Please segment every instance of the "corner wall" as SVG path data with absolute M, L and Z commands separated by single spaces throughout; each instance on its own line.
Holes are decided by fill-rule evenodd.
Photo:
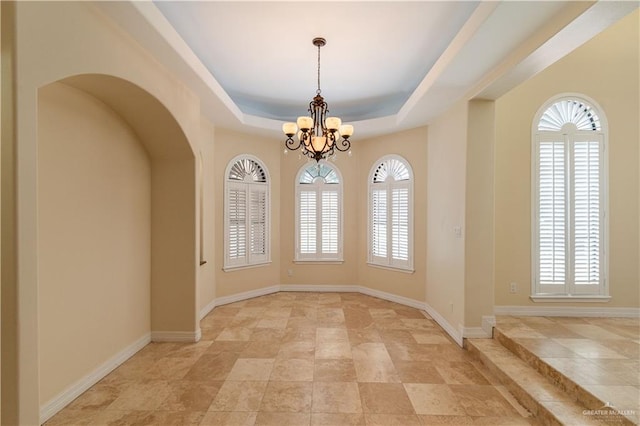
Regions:
M 466 102 L 460 102 L 436 119 L 428 128 L 427 201 L 427 252 L 426 303 L 441 316 L 452 328 L 449 332 L 455 332 L 464 324 L 465 296 L 465 214 L 467 130 L 468 110 Z M 456 228 L 460 228 L 460 235 L 456 234 Z

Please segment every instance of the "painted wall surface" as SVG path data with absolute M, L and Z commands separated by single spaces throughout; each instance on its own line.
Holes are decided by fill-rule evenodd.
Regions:
M 198 163 L 198 185 L 202 185 L 199 196 L 198 214 L 202 216 L 198 220 L 199 230 L 199 256 L 200 262 L 207 262 L 200 265 L 198 272 L 198 308 L 200 312 L 216 298 L 216 288 L 215 281 L 216 277 L 215 252 L 222 247 L 217 247 L 214 229 L 218 215 L 215 202 L 214 145 L 215 129 L 209 121 L 203 119 L 201 123 L 202 132 Z
M 343 179 L 343 247 L 344 261 L 340 263 L 330 263 L 294 262 L 295 256 L 295 213 L 296 209 L 295 182 L 301 167 L 317 163 L 305 156 L 300 156 L 298 151 L 291 151 L 284 155 L 284 142 L 278 141 L 277 149 L 281 154 L 281 203 L 280 207 L 281 227 L 280 239 L 282 258 L 280 276 L 281 283 L 285 285 L 355 285 L 358 281 L 357 277 L 358 247 L 357 243 L 359 215 L 357 211 L 357 184 L 358 178 L 356 156 L 351 157 L 346 153 L 338 153 L 336 161 L 329 162 L 338 169 Z
M 530 305 L 531 263 L 531 125 L 537 111 L 551 96 L 569 92 L 583 94 L 595 100 L 602 108 L 609 124 L 608 152 L 609 160 L 609 278 L 611 301 L 603 305 L 609 307 L 640 307 L 640 279 L 637 265 L 639 257 L 639 181 L 638 152 L 640 148 L 639 110 L 639 32 L 640 12 L 637 10 L 538 75 L 514 89 L 496 101 L 496 144 L 495 199 L 496 247 L 495 266 L 496 270 L 495 305 Z M 509 282 L 517 282 L 519 286 L 518 294 L 509 294 Z
M 356 194 L 358 218 L 357 225 L 359 242 L 358 247 L 358 279 L 362 286 L 423 302 L 425 298 L 425 282 L 429 268 L 428 262 L 425 262 L 427 254 L 427 230 L 428 202 L 427 195 L 430 178 L 428 174 L 428 146 L 427 142 L 428 132 L 426 126 L 410 130 L 361 141 L 354 145 L 353 150 L 358 162 L 358 190 Z M 403 157 L 410 163 L 414 176 L 414 272 L 410 273 L 367 265 L 368 245 L 367 233 L 368 207 L 368 181 L 371 170 L 382 157 L 391 154 L 396 154 Z
M 464 323 L 465 289 L 465 184 L 466 174 L 467 118 L 468 111 L 466 102 L 460 102 L 433 122 L 428 128 L 427 197 L 427 237 L 426 270 L 426 303 L 441 315 L 452 327 L 457 328 Z M 457 237 L 454 228 L 461 227 L 461 235 Z
M 279 214 L 280 198 L 280 150 L 279 141 L 237 132 L 216 128 L 213 153 L 215 166 L 213 177 L 215 184 L 215 205 L 218 213 L 215 218 L 215 268 L 216 294 L 217 298 L 280 284 L 280 218 Z M 270 201 L 271 263 L 263 266 L 226 271 L 222 270 L 224 263 L 224 174 L 227 166 L 232 159 L 241 154 L 250 154 L 261 160 L 268 170 L 270 181 Z
M 466 170 L 465 219 L 465 304 L 464 327 L 477 327 L 481 325 L 482 315 L 493 315 L 494 259 L 494 158 L 495 126 L 494 101 L 473 100 L 468 103 Z
M 95 98 L 58 82 L 39 90 L 38 152 L 39 156 L 38 195 L 39 209 L 38 221 L 39 241 L 38 250 L 39 296 L 40 402 L 46 403 L 78 378 L 88 374 L 120 350 L 148 333 L 150 329 L 150 162 L 147 154 L 131 128 L 112 110 Z

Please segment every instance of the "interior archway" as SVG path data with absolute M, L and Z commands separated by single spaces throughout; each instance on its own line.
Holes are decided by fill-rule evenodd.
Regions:
M 198 340 L 200 332 L 197 317 L 196 290 L 196 171 L 195 156 L 184 132 L 169 110 L 148 92 L 125 80 L 107 75 L 90 74 L 70 77 L 40 88 L 38 95 L 38 249 L 40 400 L 41 406 L 121 353 L 141 347 L 150 340 Z

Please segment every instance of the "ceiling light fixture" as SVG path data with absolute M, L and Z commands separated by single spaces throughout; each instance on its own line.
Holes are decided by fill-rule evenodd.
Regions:
M 320 82 L 320 48 L 326 44 L 326 39 L 319 37 L 312 40 L 313 45 L 318 47 L 318 87 L 315 96 L 309 105 L 310 116 L 301 116 L 297 118 L 297 123 L 284 123 L 282 129 L 287 138 L 285 142 L 285 153 L 289 150 L 296 150 L 302 147 L 302 153 L 318 162 L 322 159 L 327 159 L 334 154 L 334 149 L 344 152 L 350 149 L 349 137 L 353 134 L 353 125 L 342 125 L 341 119 L 337 117 L 327 117 L 328 106 L 321 95 Z M 297 140 L 292 139 L 297 132 Z

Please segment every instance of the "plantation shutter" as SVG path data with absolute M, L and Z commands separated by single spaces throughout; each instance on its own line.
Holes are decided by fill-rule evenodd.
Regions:
M 338 196 L 338 191 L 321 191 L 321 254 L 337 254 L 339 249 L 338 245 L 339 225 Z
M 408 261 L 409 257 L 409 189 L 405 187 L 401 188 L 393 188 L 391 192 L 392 196 L 391 205 L 392 228 L 391 233 L 391 255 L 392 261 Z
M 573 265 L 574 283 L 576 287 L 585 287 L 589 285 L 599 285 L 601 274 L 602 228 L 601 224 L 602 208 L 601 185 L 601 163 L 602 153 L 600 141 L 592 137 L 574 141 L 573 149 L 573 244 L 574 254 Z M 581 288 L 576 288 L 575 292 L 580 292 Z
M 299 200 L 299 249 L 301 254 L 315 254 L 317 250 L 316 230 L 317 214 L 316 191 L 300 191 Z
M 372 224 L 371 247 L 372 256 L 386 258 L 387 256 L 387 190 L 381 190 L 373 189 L 371 196 L 371 210 Z
M 228 193 L 228 248 L 228 256 L 231 263 L 240 259 L 244 260 L 247 254 L 246 237 L 246 221 L 247 201 L 246 190 L 240 185 L 230 185 Z
M 250 188 L 250 250 L 251 261 L 255 261 L 266 260 L 267 249 L 266 245 L 267 237 L 267 208 L 266 187 L 254 186 Z
M 539 228 L 538 232 L 539 238 L 539 278 L 541 286 L 550 285 L 560 285 L 564 286 L 566 277 L 567 246 L 566 241 L 567 222 L 565 169 L 566 167 L 565 144 L 564 140 L 553 140 L 551 141 L 541 141 L 539 145 Z M 553 289 L 547 289 L 548 293 L 558 291 Z

